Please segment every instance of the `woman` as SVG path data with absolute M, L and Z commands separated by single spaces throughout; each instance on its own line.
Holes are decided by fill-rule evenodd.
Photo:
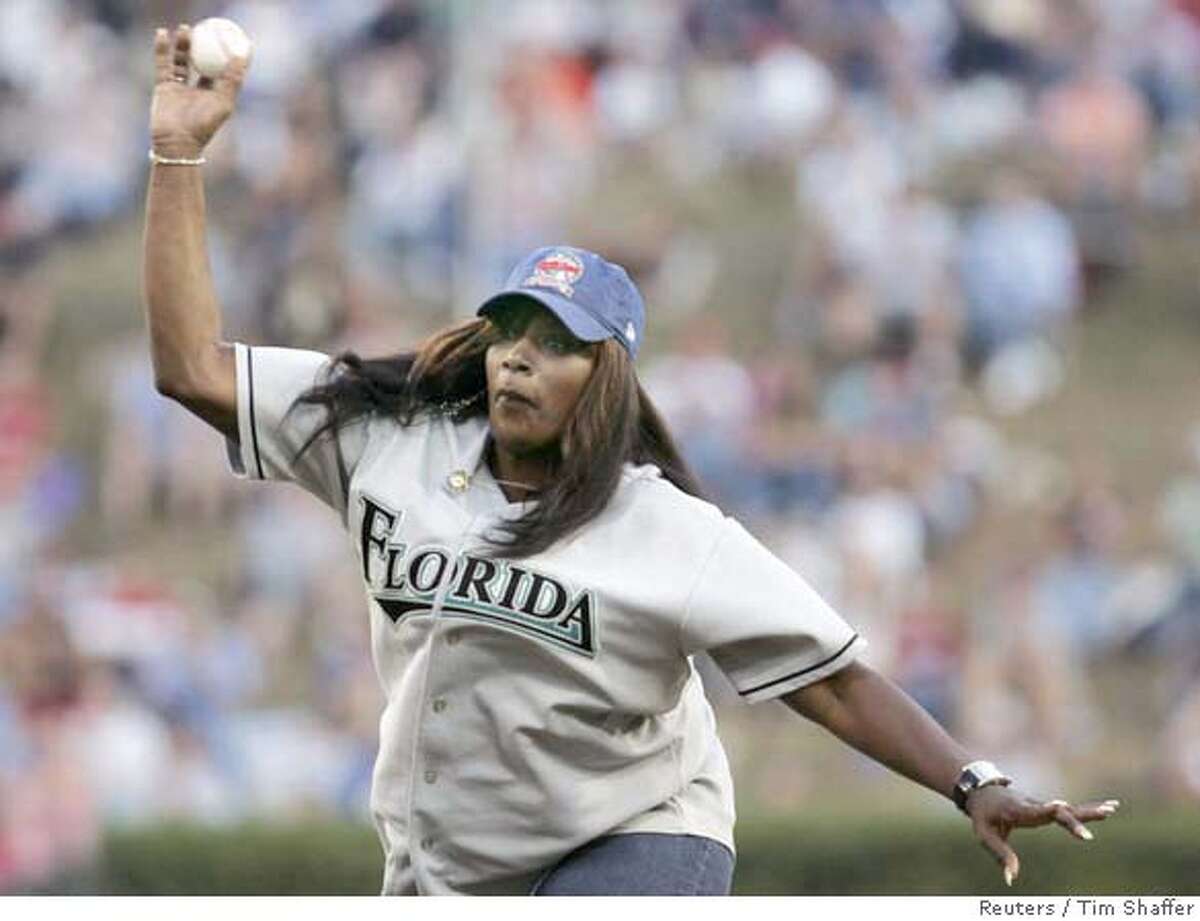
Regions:
M 373 654 L 387 697 L 371 803 L 386 855 L 384 893 L 721 894 L 729 891 L 733 865 L 733 802 L 728 767 L 690 656 L 707 651 L 748 702 L 777 697 L 863 752 L 958 803 L 1011 884 L 1019 865 L 1005 838 L 1014 827 L 1056 823 L 1082 839 L 1091 838 L 1084 824 L 1113 814 L 1115 801 L 1074 806 L 1022 795 L 989 763 L 975 760 L 899 689 L 856 659 L 865 644 L 804 582 L 704 500 L 632 371 L 644 329 L 643 302 L 625 272 L 590 252 L 563 246 L 536 251 L 516 267 L 505 289 L 479 307 L 479 317 L 437 334 L 413 352 L 379 360 L 224 344 L 204 249 L 203 148 L 232 110 L 248 61 L 239 61 L 219 80 L 189 85 L 187 26 L 156 33 L 150 186 L 145 235 L 145 285 L 157 386 L 227 436 L 235 470 L 248 477 L 293 480 L 338 510 L 355 542 L 368 595 Z

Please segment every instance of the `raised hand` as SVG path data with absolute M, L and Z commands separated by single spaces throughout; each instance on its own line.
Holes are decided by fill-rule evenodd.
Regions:
M 966 806 L 979 842 L 1000 862 L 1006 883 L 1011 886 L 1019 873 L 1020 861 L 1014 849 L 1006 841 L 1012 830 L 1019 827 L 1034 827 L 1056 823 L 1080 840 L 1089 841 L 1094 837 L 1084 823 L 1103 820 L 1114 814 L 1120 804 L 1118 800 L 1106 800 L 1074 805 L 1060 799 L 1045 801 L 1031 797 L 1012 788 L 993 785 L 982 788 L 970 794 Z
M 163 156 L 184 157 L 197 157 L 220 127 L 231 115 L 250 63 L 250 57 L 232 59 L 222 75 L 215 79 L 200 77 L 193 85 L 190 72 L 190 27 L 184 23 L 171 32 L 164 28 L 156 29 L 154 40 L 155 80 L 150 119 L 151 139 L 155 152 Z

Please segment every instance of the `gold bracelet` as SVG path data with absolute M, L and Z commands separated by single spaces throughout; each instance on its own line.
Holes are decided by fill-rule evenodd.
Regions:
M 148 158 L 152 164 L 175 166 L 199 166 L 204 165 L 207 161 L 205 157 L 201 156 L 197 158 L 169 158 L 158 155 L 152 147 L 148 152 Z

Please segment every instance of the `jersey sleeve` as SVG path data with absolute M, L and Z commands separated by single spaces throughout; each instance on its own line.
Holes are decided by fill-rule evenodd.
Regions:
M 316 384 L 324 383 L 332 361 L 327 355 L 313 351 L 267 347 L 253 347 L 236 343 L 238 442 L 226 441 L 232 472 L 242 478 L 292 481 L 323 501 L 345 518 L 349 480 L 365 449 L 366 423 L 361 420 L 343 428 L 336 437 L 325 435 L 319 438 L 297 459 L 297 453 L 325 418 L 324 407 L 295 403 L 297 397 Z
M 685 654 L 707 652 L 747 703 L 768 700 L 828 677 L 858 658 L 867 644 L 819 595 L 799 574 L 783 563 L 733 519 L 727 519 L 692 592 L 683 617 L 682 640 Z

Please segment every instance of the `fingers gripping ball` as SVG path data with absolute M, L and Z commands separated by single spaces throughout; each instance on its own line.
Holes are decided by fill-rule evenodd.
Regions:
M 190 52 L 191 61 L 198 73 L 205 77 L 213 78 L 220 77 L 232 58 L 246 58 L 250 55 L 253 43 L 243 29 L 230 19 L 215 17 L 202 20 L 191 29 Z

